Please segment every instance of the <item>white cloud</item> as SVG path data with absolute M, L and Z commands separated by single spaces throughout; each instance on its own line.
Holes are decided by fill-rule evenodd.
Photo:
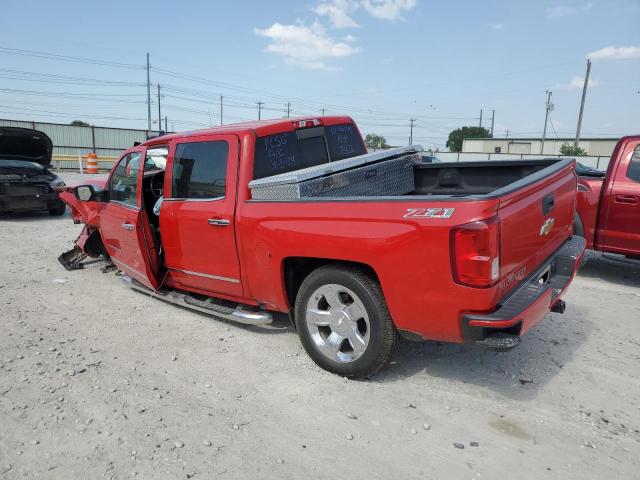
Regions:
M 640 46 L 616 47 L 610 46 L 589 53 L 586 57 L 595 60 L 616 59 L 614 60 L 623 59 L 629 59 L 640 58 Z
M 577 76 L 573 76 L 569 82 L 564 84 L 560 84 L 556 86 L 557 89 L 566 90 L 574 90 L 583 88 L 584 81 L 584 77 L 579 76 L 575 75 Z M 589 79 L 589 88 L 598 86 L 600 82 L 594 79 Z
M 592 2 L 588 2 L 583 6 L 583 10 L 589 12 L 587 11 L 591 11 L 594 5 L 594 3 Z
M 491 25 L 491 28 L 495 30 L 502 30 L 504 28 L 504 24 L 500 23 L 495 23 Z
M 553 7 L 549 7 L 544 10 L 546 18 L 559 18 L 571 15 L 577 12 L 574 8 L 563 5 L 558 5 Z
M 325 59 L 345 57 L 359 53 L 361 49 L 357 47 L 341 41 L 336 40 L 328 36 L 324 27 L 317 20 L 310 27 L 303 24 L 291 25 L 276 23 L 265 29 L 254 28 L 254 34 L 270 39 L 270 44 L 266 46 L 265 51 L 282 55 L 286 63 L 312 69 L 332 69 L 325 63 Z
M 329 0 L 331 1 L 321 3 L 312 10 L 319 16 L 328 16 L 334 28 L 358 28 L 359 26 L 351 16 L 360 6 L 352 0 Z
M 412 9 L 416 6 L 416 0 L 361 0 L 361 5 L 368 13 L 377 18 L 394 21 L 402 18 L 401 13 L 406 12 Z

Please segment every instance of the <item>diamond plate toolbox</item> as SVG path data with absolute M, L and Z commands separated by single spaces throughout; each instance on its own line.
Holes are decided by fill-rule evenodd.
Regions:
M 346 197 L 375 195 L 380 196 L 392 196 L 408 194 L 414 190 L 414 177 L 413 168 L 415 164 L 420 163 L 419 153 L 422 149 L 419 145 L 392 149 L 382 152 L 376 152 L 251 181 L 249 185 L 252 192 L 252 198 L 256 200 L 294 200 L 311 197 Z

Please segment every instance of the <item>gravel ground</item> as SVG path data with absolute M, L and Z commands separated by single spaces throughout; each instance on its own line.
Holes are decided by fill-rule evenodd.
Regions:
M 101 273 L 102 263 L 90 264 L 83 271 L 67 272 L 57 263 L 57 256 L 70 247 L 80 228 L 66 216 L 57 219 L 42 215 L 0 216 L 0 479 L 144 478 L 149 479 L 220 478 L 360 478 L 494 479 L 500 476 L 530 479 L 640 478 L 640 267 L 591 254 L 566 297 L 568 308 L 564 315 L 552 314 L 509 353 L 484 352 L 457 345 L 403 342 L 390 367 L 370 381 L 349 381 L 318 369 L 305 354 L 294 332 L 284 323 L 267 328 L 244 327 L 220 321 L 155 300 L 126 287 L 114 273 Z

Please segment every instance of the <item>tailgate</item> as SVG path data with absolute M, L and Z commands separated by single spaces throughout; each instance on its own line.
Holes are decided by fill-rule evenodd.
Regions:
M 500 296 L 504 295 L 529 275 L 561 246 L 571 235 L 575 207 L 577 180 L 575 173 L 575 160 L 560 160 L 556 163 L 505 188 L 512 190 L 501 196 L 498 210 L 501 230 L 500 237 L 501 243 L 500 264 Z

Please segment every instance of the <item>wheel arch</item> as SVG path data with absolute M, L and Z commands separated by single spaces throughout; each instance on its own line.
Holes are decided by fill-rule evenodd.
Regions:
M 283 260 L 282 267 L 283 282 L 286 296 L 289 306 L 293 307 L 300 287 L 305 278 L 312 272 L 317 269 L 327 265 L 351 267 L 356 267 L 364 271 L 370 275 L 380 284 L 380 279 L 373 267 L 365 263 L 353 261 L 315 257 L 288 257 Z

